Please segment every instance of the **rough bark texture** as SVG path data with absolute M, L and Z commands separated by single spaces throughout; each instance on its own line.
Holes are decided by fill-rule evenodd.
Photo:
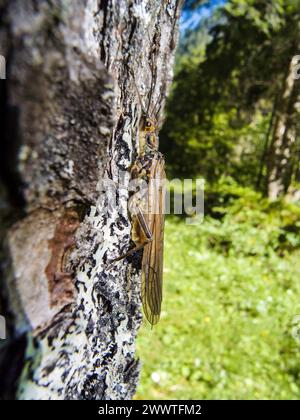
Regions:
M 9 338 L 1 343 L 0 366 L 0 390 L 2 398 L 37 399 L 127 399 L 133 396 L 138 381 L 139 365 L 135 358 L 135 339 L 142 319 L 140 296 L 140 268 L 138 259 L 120 261 L 108 272 L 107 262 L 130 248 L 130 219 L 127 211 L 129 168 L 135 158 L 138 145 L 138 126 L 142 111 L 137 89 L 145 106 L 162 102 L 172 76 L 172 61 L 177 38 L 177 26 L 180 4 L 178 0 L 11 0 L 0 3 L 1 21 L 0 39 L 1 53 L 7 60 L 7 81 L 1 87 L 2 132 L 6 135 L 1 144 L 2 184 L 1 188 L 2 250 L 1 301 L 0 312 L 7 316 Z M 107 190 L 102 187 L 105 180 L 115 185 L 121 181 L 124 187 L 117 196 L 119 210 L 109 207 Z

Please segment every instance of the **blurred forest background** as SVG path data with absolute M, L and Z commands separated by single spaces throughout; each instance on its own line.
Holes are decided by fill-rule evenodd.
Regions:
M 181 219 L 171 215 L 166 222 L 163 313 L 160 323 L 153 331 L 145 325 L 139 337 L 138 354 L 143 364 L 142 377 L 136 398 L 189 399 L 300 399 L 300 330 L 299 326 L 300 304 L 300 162 L 300 81 L 295 76 L 295 56 L 300 54 L 300 0 L 223 0 L 207 1 L 187 0 L 184 6 L 181 22 L 181 38 L 177 56 L 173 87 L 168 103 L 165 123 L 160 135 L 161 149 L 165 155 L 169 178 L 205 177 L 205 218 L 202 224 L 189 226 Z

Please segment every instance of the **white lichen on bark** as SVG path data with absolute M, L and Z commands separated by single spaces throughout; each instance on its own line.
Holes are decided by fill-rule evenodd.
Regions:
M 6 300 L 15 322 L 10 342 L 26 333 L 27 344 L 17 389 L 17 399 L 127 399 L 133 396 L 138 381 L 139 365 L 135 358 L 135 339 L 142 320 L 140 294 L 140 265 L 136 259 L 120 261 L 107 271 L 107 263 L 131 247 L 130 233 L 131 227 L 127 206 L 128 196 L 129 169 L 135 158 L 138 146 L 138 126 L 142 111 L 137 89 L 146 107 L 151 100 L 150 109 L 163 100 L 172 78 L 173 55 L 177 37 L 177 26 L 180 4 L 178 0 L 127 0 L 27 1 L 16 0 L 6 4 L 5 13 L 7 25 L 0 39 L 7 42 L 7 31 L 13 42 L 4 48 L 9 54 L 7 98 L 7 114 L 17 107 L 20 111 L 16 121 L 18 132 L 9 134 L 19 138 L 18 167 L 25 203 L 23 218 L 8 229 L 5 252 L 10 255 L 11 264 L 6 268 Z M 123 187 L 118 194 L 118 208 L 109 208 L 109 192 L 103 187 L 109 183 L 113 187 L 121 182 Z

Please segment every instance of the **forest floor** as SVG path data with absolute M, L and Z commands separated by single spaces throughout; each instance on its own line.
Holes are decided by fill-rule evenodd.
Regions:
M 191 226 L 173 216 L 166 220 L 163 310 L 160 323 L 152 329 L 145 322 L 139 336 L 137 353 L 142 362 L 141 381 L 135 398 L 140 399 L 299 399 L 300 391 L 300 237 L 300 208 L 279 202 L 271 204 L 250 190 L 234 185 L 221 198 L 215 190 L 212 196 L 217 197 L 222 206 L 210 207 L 209 213 L 202 224 Z

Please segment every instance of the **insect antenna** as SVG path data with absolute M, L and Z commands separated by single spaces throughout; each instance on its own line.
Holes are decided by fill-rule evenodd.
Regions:
M 150 66 L 151 70 L 151 80 L 150 89 L 148 95 L 148 104 L 146 109 L 144 105 L 138 88 L 136 82 L 134 75 L 132 71 L 130 72 L 132 77 L 134 86 L 137 94 L 142 111 L 142 113 L 146 116 L 150 116 L 150 110 L 151 104 L 153 97 L 155 83 L 157 80 L 157 66 L 155 65 L 153 53 L 151 48 L 150 54 L 151 52 L 151 62 Z M 151 116 L 157 119 L 158 112 L 160 111 L 161 107 L 161 106 L 160 102 L 162 97 L 161 90 L 160 88 L 160 92 L 159 94 L 156 102 L 152 109 Z M 149 40 L 150 46 L 152 42 L 150 36 L 148 29 L 146 32 Z M 156 110 L 156 109 L 158 105 L 160 105 L 157 111 Z
M 160 88 L 159 94 L 156 101 L 155 105 L 153 106 L 152 113 L 153 117 L 157 120 L 158 116 L 162 106 L 161 100 L 163 95 L 162 96 L 161 89 Z
M 148 100 L 147 115 L 149 115 L 150 108 L 154 90 L 155 83 L 157 80 L 157 66 L 155 65 L 154 58 L 152 50 L 152 41 L 148 30 L 147 29 L 147 34 L 151 48 L 150 53 L 151 51 L 151 67 L 150 65 L 151 71 L 151 77 L 150 94 Z
M 148 113 L 145 115 L 149 115 L 149 112 L 151 104 L 154 88 L 154 74 L 152 69 L 151 71 L 151 77 L 150 94 L 148 100 L 148 104 L 146 113 Z
M 142 100 L 140 93 L 136 84 L 135 78 L 133 74 L 132 73 L 133 82 L 138 98 L 142 111 L 142 113 L 146 115 L 147 113 L 147 111 L 144 106 Z

